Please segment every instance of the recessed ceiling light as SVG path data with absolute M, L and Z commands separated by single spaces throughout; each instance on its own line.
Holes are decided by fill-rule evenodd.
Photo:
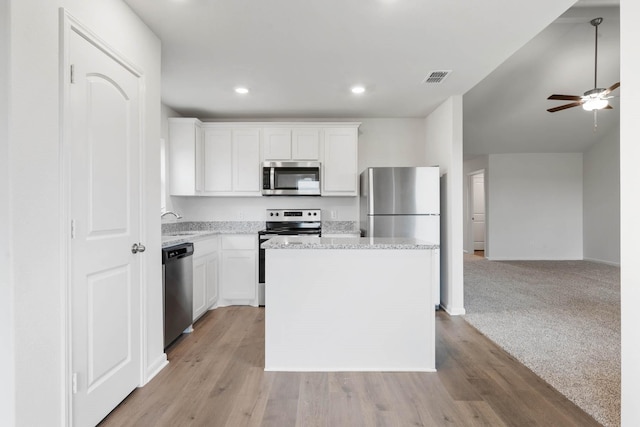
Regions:
M 351 92 L 355 94 L 360 94 L 364 93 L 366 89 L 362 86 L 355 86 L 351 88 Z
M 235 92 L 239 94 L 247 94 L 249 93 L 249 89 L 245 87 L 237 87 L 236 89 L 235 87 Z

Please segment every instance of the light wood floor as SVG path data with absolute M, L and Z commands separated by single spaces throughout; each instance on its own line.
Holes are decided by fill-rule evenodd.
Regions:
M 437 373 L 288 373 L 264 372 L 264 308 L 242 307 L 226 307 L 209 312 L 196 324 L 194 333 L 182 338 L 168 350 L 170 365 L 146 386 L 136 390 L 102 422 L 100 426 L 275 426 L 445 426 L 598 426 L 597 422 L 457 316 L 452 318 L 440 310 L 436 315 L 437 341 Z

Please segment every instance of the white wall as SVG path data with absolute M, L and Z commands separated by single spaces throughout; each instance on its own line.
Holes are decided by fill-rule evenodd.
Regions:
M 0 212 L 0 324 L 4 326 L 0 330 L 0 340 L 3 344 L 4 349 L 0 354 L 0 425 L 7 426 L 14 425 L 14 386 L 14 333 L 13 290 L 11 255 L 11 222 L 10 173 L 10 168 L 8 134 L 9 118 L 8 113 L 10 92 L 9 77 L 9 56 L 10 40 L 9 1 L 0 0 L 0 53 L 0 107 L 0 200 L 6 201 Z
M 362 122 L 359 131 L 358 171 L 360 172 L 369 167 L 400 166 L 431 166 L 426 156 L 424 141 L 425 137 L 424 120 L 407 118 L 403 119 L 369 119 L 353 120 Z
M 226 197 L 170 197 L 170 205 L 185 218 L 183 220 L 216 221 L 247 220 L 252 221 L 265 221 L 265 209 L 282 208 L 318 208 L 323 210 L 323 218 L 330 221 L 332 212 L 336 213 L 334 220 L 343 221 L 359 221 L 359 205 L 357 197 L 248 197 L 244 198 Z M 368 167 L 377 166 L 407 166 L 430 165 L 425 161 L 424 132 L 424 119 L 387 119 L 383 118 L 347 119 L 325 121 L 340 121 L 361 122 L 359 129 L 358 170 L 361 171 Z M 321 121 L 313 118 L 308 121 Z M 286 118 L 281 121 L 291 121 Z
M 640 210 L 640 200 L 638 196 L 638 186 L 640 182 L 640 145 L 637 140 L 640 133 L 640 106 L 637 101 L 640 97 L 640 57 L 636 41 L 640 39 L 640 26 L 636 25 L 640 18 L 640 3 L 635 0 L 620 0 L 621 38 L 621 80 L 624 88 L 620 100 L 621 122 L 620 145 L 621 247 L 621 298 L 622 306 L 621 315 L 622 347 L 621 351 L 622 367 L 622 427 L 640 426 L 640 406 L 637 401 L 640 394 L 640 330 L 640 309 L 640 262 L 640 222 L 637 215 Z
M 472 207 L 471 203 L 470 174 L 481 170 L 485 171 L 485 177 L 488 169 L 488 156 L 484 155 L 471 159 L 465 160 L 463 164 L 463 207 L 464 217 L 463 221 L 464 225 L 464 253 L 474 253 L 473 242 L 473 238 L 471 221 Z M 487 249 L 488 232 L 485 233 L 485 256 L 489 256 Z M 485 193 L 485 199 L 488 192 L 488 183 L 486 177 L 484 181 Z M 485 202 L 485 219 L 489 214 L 489 206 Z M 485 222 L 485 230 L 488 228 Z
M 619 127 L 616 130 L 605 135 L 603 140 L 591 147 L 584 154 L 583 175 L 583 192 L 584 196 L 583 207 L 584 230 L 583 235 L 583 250 L 585 259 L 619 265 L 620 261 L 620 169 L 619 140 L 620 136 Z
M 266 221 L 265 209 L 288 209 L 292 208 L 305 209 L 323 209 L 323 220 L 330 220 L 331 211 L 336 213 L 333 220 L 344 221 L 358 221 L 359 210 L 356 197 L 225 197 L 181 197 L 171 196 L 173 206 L 176 212 L 183 216 L 182 221 Z M 165 222 L 175 222 L 171 219 Z
M 462 96 L 454 96 L 446 101 L 425 119 L 426 139 L 426 150 L 425 155 L 428 163 L 432 165 L 439 165 L 441 174 L 448 175 L 444 181 L 444 187 L 441 191 L 441 197 L 445 204 L 441 209 L 441 221 L 445 228 L 441 236 L 441 255 L 443 262 L 441 270 L 441 304 L 448 313 L 456 315 L 464 313 L 463 264 L 463 192 L 462 129 Z
M 562 154 L 503 154 L 489 155 L 489 169 L 485 179 L 489 182 L 488 203 L 490 207 L 488 252 L 491 260 L 523 259 L 528 260 L 582 259 L 582 153 L 564 153 Z
M 152 255 L 160 253 L 159 204 L 160 77 L 160 42 L 122 1 L 110 0 L 11 0 L 11 31 L 10 82 L 12 92 L 9 107 L 10 185 L 13 243 L 12 250 L 15 320 L 15 424 L 20 426 L 63 425 L 67 416 L 65 412 L 65 320 L 66 286 L 63 267 L 65 263 L 62 215 L 60 154 L 59 67 L 59 7 L 65 7 L 80 21 L 143 71 L 146 90 L 144 98 L 145 128 L 144 157 L 148 173 L 143 177 L 145 218 L 141 236 L 148 249 L 149 256 L 142 263 L 147 284 L 146 291 L 147 350 L 143 368 L 149 369 L 160 364 L 164 355 L 162 346 L 161 269 L 159 257 Z

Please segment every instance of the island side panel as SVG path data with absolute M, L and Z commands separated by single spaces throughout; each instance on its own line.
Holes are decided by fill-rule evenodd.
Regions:
M 431 274 L 433 259 L 433 250 L 377 250 L 283 249 L 266 249 L 265 350 L 265 370 L 272 371 L 435 371 L 435 313 L 433 308 Z

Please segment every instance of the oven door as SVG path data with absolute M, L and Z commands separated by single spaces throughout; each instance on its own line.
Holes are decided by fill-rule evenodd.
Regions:
M 260 246 L 265 242 L 271 238 L 278 236 L 277 234 L 259 234 L 259 284 L 264 286 L 265 280 L 265 250 Z M 260 305 L 264 305 L 262 302 Z
M 258 302 L 259 306 L 265 306 L 265 271 L 266 251 L 260 246 L 265 242 L 271 238 L 278 236 L 278 234 L 269 234 L 266 232 L 260 232 L 258 238 L 259 236 L 259 270 L 258 293 Z

